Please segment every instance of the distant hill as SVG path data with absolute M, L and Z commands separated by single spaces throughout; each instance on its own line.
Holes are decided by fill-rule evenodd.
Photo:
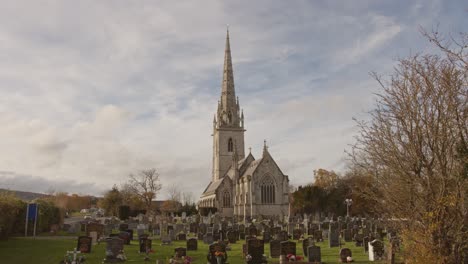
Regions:
M 25 201 L 29 201 L 46 196 L 48 196 L 47 194 L 39 193 L 28 192 L 22 191 L 11 190 L 3 189 L 0 188 L 0 193 L 6 193 L 4 192 L 14 193 L 14 195 L 20 199 Z

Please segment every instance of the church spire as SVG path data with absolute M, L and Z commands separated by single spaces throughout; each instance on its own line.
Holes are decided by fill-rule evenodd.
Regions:
M 230 125 L 238 125 L 239 114 L 237 102 L 235 94 L 234 81 L 231 54 L 230 46 L 229 29 L 227 29 L 226 37 L 225 50 L 224 60 L 223 75 L 222 85 L 221 104 L 221 108 L 220 110 L 224 113 L 218 113 L 222 115 L 227 114 L 226 123 Z

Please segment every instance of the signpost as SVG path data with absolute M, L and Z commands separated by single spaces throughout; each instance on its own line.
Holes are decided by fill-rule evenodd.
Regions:
M 30 220 L 34 220 L 33 236 L 35 237 L 36 235 L 36 230 L 38 214 L 38 204 L 34 203 L 31 203 L 27 205 L 26 217 L 25 224 L 25 237 L 27 237 L 28 231 L 28 224 Z

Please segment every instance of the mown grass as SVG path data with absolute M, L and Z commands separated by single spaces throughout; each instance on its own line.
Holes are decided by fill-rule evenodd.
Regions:
M 63 258 L 67 250 L 73 250 L 76 246 L 76 239 L 39 237 L 35 239 L 29 238 L 14 238 L 0 242 L 0 263 L 11 264 L 58 264 Z M 124 250 L 127 257 L 127 263 L 158 263 L 155 261 L 160 259 L 160 263 L 168 263 L 169 258 L 172 256 L 176 247 L 186 247 L 186 241 L 173 241 L 173 245 L 161 245 L 160 240 L 156 239 L 153 242 L 153 248 L 155 252 L 150 254 L 150 262 L 144 262 L 145 254 L 138 254 L 138 241 L 134 240 L 130 245 L 125 245 Z M 329 248 L 327 241 L 316 244 L 321 247 L 322 261 L 326 263 L 339 263 L 339 248 Z M 105 256 L 105 243 L 93 246 L 91 254 L 83 254 L 86 258 L 86 263 L 91 264 L 95 264 L 102 263 Z M 194 259 L 193 263 L 205 264 L 208 250 L 208 246 L 199 240 L 197 251 L 187 251 L 187 254 Z M 242 245 L 245 241 L 241 241 L 231 245 L 232 250 L 228 252 L 228 262 L 231 264 L 239 264 L 244 263 L 242 256 Z M 355 247 L 353 243 L 345 243 L 344 247 L 350 248 L 353 254 L 354 263 L 380 263 L 378 262 L 369 262 L 367 253 L 365 253 L 363 247 Z M 303 256 L 302 245 L 297 242 L 297 254 Z M 265 244 L 265 254 L 269 256 L 269 244 Z M 269 263 L 277 263 L 279 259 L 274 259 L 268 258 Z

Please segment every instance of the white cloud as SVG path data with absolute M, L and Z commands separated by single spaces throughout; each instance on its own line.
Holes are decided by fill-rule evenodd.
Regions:
M 264 138 L 268 140 L 273 155 L 294 184 L 303 184 L 311 181 L 313 169 L 321 167 L 338 170 L 343 168 L 343 151 L 351 141 L 355 130 L 351 117 L 359 116 L 371 106 L 372 94 L 377 87 L 367 74 L 371 70 L 386 72 L 391 69 L 395 55 L 429 46 L 417 36 L 415 21 L 424 21 L 423 25 L 431 25 L 430 15 L 442 19 L 449 17 L 436 2 L 428 7 L 417 5 L 408 12 L 387 7 L 366 3 L 347 5 L 329 2 L 325 5 L 304 2 L 292 4 L 279 1 L 222 3 L 218 1 L 190 2 L 115 2 L 73 1 L 21 3 L 12 1 L 2 4 L 0 15 L 0 170 L 10 172 L 8 180 L 0 183 L 16 181 L 17 189 L 37 187 L 37 191 L 43 191 L 55 183 L 66 191 L 84 190 L 95 194 L 124 181 L 129 173 L 154 166 L 160 170 L 164 186 L 175 184 L 197 196 L 211 178 L 211 121 L 220 92 L 221 75 L 226 24 L 230 24 L 231 40 L 237 93 L 246 116 L 246 144 L 252 146 L 254 154 L 260 154 Z M 452 18 L 461 25 L 466 18 L 460 16 Z

